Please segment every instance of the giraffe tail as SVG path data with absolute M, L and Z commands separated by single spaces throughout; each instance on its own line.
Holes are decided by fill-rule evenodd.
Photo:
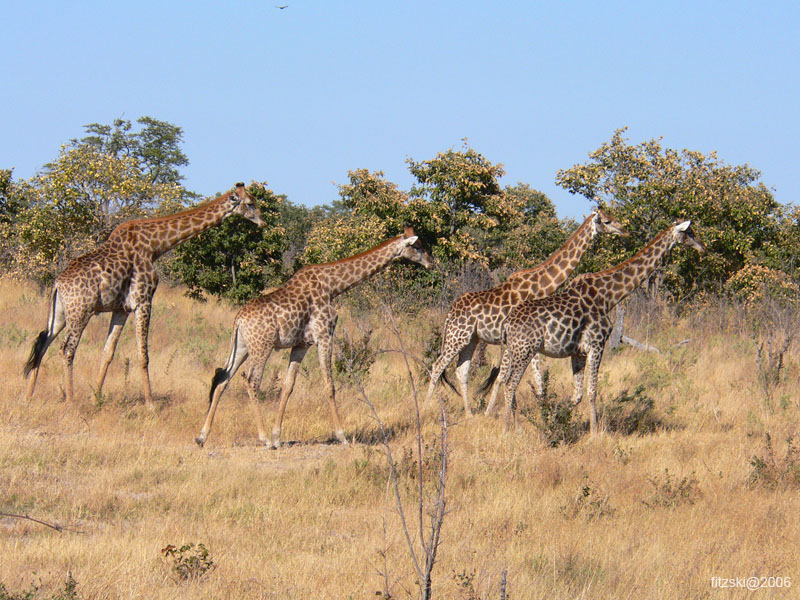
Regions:
M 448 386 L 457 394 L 461 393 L 458 391 L 454 385 L 447 376 L 447 372 L 446 369 L 442 372 L 441 376 L 441 380 Z
M 214 393 L 218 386 L 229 381 L 232 377 L 235 371 L 235 358 L 239 349 L 239 328 L 237 323 L 234 331 L 229 358 L 225 366 L 221 368 L 217 368 L 213 377 L 209 394 L 209 407 L 213 401 Z
M 481 385 L 476 392 L 480 395 L 485 395 L 491 388 L 497 378 L 500 371 L 500 366 L 493 366 L 488 377 Z
M 504 328 L 502 336 L 502 342 L 500 348 L 500 363 L 492 368 L 489 375 L 485 381 L 481 384 L 476 393 L 480 396 L 485 396 L 492 387 L 498 376 L 501 368 L 503 358 L 506 348 L 506 333 Z
M 48 336 L 48 330 L 43 330 L 38 335 L 34 343 L 29 356 L 23 368 L 23 374 L 26 379 L 32 370 L 38 369 L 41 363 L 46 348 Z
M 220 384 L 229 380 L 230 379 L 230 375 L 225 368 L 217 368 L 213 377 L 210 390 L 209 397 L 209 406 L 213 399 L 214 393 L 216 389 Z
M 44 355 L 51 341 L 57 335 L 56 326 L 56 306 L 58 290 L 54 287 L 51 297 L 50 308 L 48 318 L 48 324 L 47 328 L 39 333 L 32 347 L 31 352 L 23 368 L 23 374 L 26 379 L 30 372 L 39 368 Z

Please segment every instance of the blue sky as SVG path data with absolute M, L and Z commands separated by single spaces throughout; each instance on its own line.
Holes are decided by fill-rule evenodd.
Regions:
M 549 195 L 561 216 L 581 216 L 590 209 L 585 199 L 572 196 L 554 184 L 556 171 L 578 163 L 625 125 L 632 144 L 661 136 L 666 147 L 716 152 L 728 164 L 750 163 L 782 203 L 800 202 L 800 2 L 389 2 L 284 0 L 264 2 L 30 2 L 5 3 L 3 34 L 0 38 L 1 118 L 0 168 L 15 167 L 15 179 L 28 178 L 58 154 L 61 144 L 82 135 L 84 124 L 147 115 L 182 126 L 190 165 L 184 170 L 186 187 L 206 196 L 228 188 L 236 181 L 266 180 L 273 190 L 309 207 L 333 201 L 350 168 L 381 170 L 404 190 L 413 183 L 405 159 L 426 160 L 467 140 L 471 146 L 507 170 L 502 184 L 525 182 Z

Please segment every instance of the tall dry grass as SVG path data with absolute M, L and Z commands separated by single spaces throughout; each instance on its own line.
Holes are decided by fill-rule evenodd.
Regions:
M 5 383 L 0 411 L 0 512 L 23 514 L 78 530 L 59 532 L 25 519 L 0 518 L 0 581 L 10 590 L 25 590 L 40 582 L 42 595 L 62 588 L 68 572 L 76 579 L 80 598 L 374 598 L 388 583 L 393 598 L 415 596 L 417 589 L 397 515 L 387 492 L 387 469 L 375 423 L 354 389 L 339 379 L 338 397 L 347 435 L 357 441 L 346 447 L 330 443 L 332 429 L 314 351 L 307 355 L 284 421 L 284 440 L 296 441 L 275 452 L 258 446 L 243 383 L 237 378 L 223 398 L 209 440 L 202 450 L 192 442 L 204 419 L 212 371 L 226 360 L 233 309 L 220 303 L 199 304 L 164 286 L 156 295 L 150 342 L 152 384 L 158 409 L 152 414 L 141 403 L 133 327 L 126 328 L 101 398 L 92 391 L 109 316 L 96 317 L 84 333 L 75 364 L 77 406 L 66 406 L 60 391 L 61 366 L 56 343 L 46 355 L 34 399 L 24 403 L 21 370 L 35 336 L 45 323 L 47 301 L 30 286 L 0 281 L 0 359 Z M 627 334 L 663 349 L 661 356 L 624 348 L 607 354 L 601 367 L 601 405 L 641 385 L 663 426 L 651 434 L 583 436 L 572 445 L 552 447 L 533 422 L 538 411 L 529 394 L 519 398 L 523 414 L 516 430 L 504 436 L 501 420 L 479 417 L 463 421 L 456 396 L 442 388 L 451 411 L 448 508 L 433 586 L 434 598 L 499 598 L 501 575 L 506 570 L 510 598 L 746 598 L 754 592 L 712 588 L 711 577 L 779 576 L 792 578 L 792 589 L 760 589 L 759 598 L 788 598 L 800 596 L 796 557 L 800 554 L 800 491 L 793 485 L 761 485 L 753 476 L 752 457 L 764 455 L 767 432 L 778 458 L 792 467 L 784 439 L 797 432 L 800 413 L 798 347 L 790 346 L 771 401 L 766 401 L 758 380 L 757 335 L 739 308 L 721 305 L 682 314 L 652 301 L 629 309 Z M 389 432 L 406 502 L 414 502 L 413 415 L 402 356 L 380 353 L 364 386 Z M 160 549 L 189 542 L 205 544 L 216 567 L 197 580 L 177 580 Z M 380 312 L 355 314 L 342 309 L 339 326 L 357 335 L 360 326 L 371 325 L 373 348 L 398 348 Z M 409 319 L 397 314 L 406 346 L 421 356 L 430 332 L 442 315 L 425 311 Z M 270 422 L 287 358 L 276 352 L 266 370 L 262 409 Z M 549 361 L 552 392 L 568 395 L 568 361 Z M 437 433 L 436 407 L 423 412 L 424 441 L 432 453 Z

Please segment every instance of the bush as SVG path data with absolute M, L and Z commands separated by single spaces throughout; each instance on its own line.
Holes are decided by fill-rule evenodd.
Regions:
M 528 409 L 524 409 L 519 412 L 526 418 L 540 431 L 548 445 L 552 447 L 575 443 L 588 428 L 588 424 L 576 418 L 573 412 L 575 408 L 570 399 L 560 401 L 555 394 L 549 392 L 549 370 L 542 372 L 544 393 L 542 397 L 537 399 L 538 414 L 534 414 Z
M 195 581 L 200 579 L 216 567 L 215 562 L 211 559 L 209 551 L 203 543 L 198 544 L 190 543 L 184 545 L 179 548 L 171 544 L 160 550 L 165 559 L 172 559 L 171 571 L 177 582 L 182 582 L 191 580 Z
M 735 299 L 740 301 L 749 307 L 759 307 L 766 301 L 775 301 L 782 304 L 795 305 L 800 301 L 800 286 L 794 281 L 785 272 L 758 265 L 748 265 L 738 271 L 726 281 L 724 288 L 727 293 Z
M 341 336 L 337 336 L 335 340 L 333 366 L 334 373 L 353 383 L 357 381 L 364 385 L 369 375 L 370 370 L 375 361 L 376 357 L 370 345 L 372 329 L 368 327 L 361 332 L 361 336 L 357 338 L 349 336 L 346 331 L 342 330 Z
M 689 476 L 674 480 L 670 475 L 668 469 L 665 469 L 663 478 L 658 475 L 647 479 L 654 491 L 643 503 L 650 508 L 663 507 L 673 509 L 684 504 L 692 505 L 702 496 L 694 472 Z
M 750 462 L 750 473 L 747 479 L 747 486 L 752 487 L 760 487 L 768 489 L 800 489 L 800 454 L 792 435 L 786 439 L 787 447 L 786 452 L 783 458 L 777 458 L 773 449 L 770 433 L 765 433 L 764 454 L 761 456 L 753 456 Z
M 13 593 L 8 591 L 4 584 L 0 583 L 0 600 L 36 600 L 41 597 L 44 600 L 44 597 L 38 595 L 39 586 L 33 584 L 30 590 L 18 593 Z M 77 584 L 71 573 L 68 573 L 64 588 L 48 598 L 50 600 L 79 600 L 76 590 Z
M 605 423 L 606 430 L 620 433 L 624 435 L 641 435 L 653 432 L 663 424 L 662 420 L 654 414 L 654 400 L 644 393 L 644 386 L 639 385 L 635 388 L 632 394 L 625 389 L 607 404 L 602 407 L 600 411 L 601 422 Z

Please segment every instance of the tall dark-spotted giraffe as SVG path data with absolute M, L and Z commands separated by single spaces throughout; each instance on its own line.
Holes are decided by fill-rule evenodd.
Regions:
M 24 375 L 29 378 L 26 396 L 28 400 L 32 397 L 42 359 L 49 346 L 63 328 L 67 329 L 61 349 L 64 368 L 64 381 L 66 401 L 74 401 L 73 378 L 73 360 L 83 331 L 92 316 L 104 312 L 112 312 L 107 339 L 104 347 L 97 389 L 101 390 L 123 328 L 130 313 L 135 313 L 138 348 L 146 406 L 153 407 L 149 375 L 148 332 L 153 296 L 159 283 L 154 263 L 157 258 L 183 241 L 219 223 L 230 215 L 238 214 L 260 226 L 265 224 L 252 196 L 247 192 L 243 183 L 237 183 L 234 190 L 191 209 L 168 216 L 133 220 L 119 225 L 104 243 L 94 250 L 73 260 L 56 279 L 51 295 L 47 328 L 38 335 L 24 369 Z
M 668 228 L 659 234 L 646 246 L 631 258 L 607 270 L 579 275 L 561 292 L 548 298 L 523 302 L 512 310 L 505 322 L 503 338 L 506 346 L 498 373 L 494 372 L 484 384 L 485 389 L 497 376 L 497 381 L 505 384 L 505 411 L 507 429 L 514 413 L 515 393 L 528 362 L 538 353 L 557 358 L 571 357 L 574 389 L 572 400 L 574 406 L 579 403 L 583 395 L 584 381 L 584 369 L 588 366 L 587 394 L 590 405 L 590 426 L 592 434 L 597 431 L 596 396 L 598 372 L 605 344 L 613 326 L 607 316 L 610 310 L 626 297 L 655 270 L 661 260 L 677 244 L 682 244 L 704 253 L 704 245 L 692 230 L 690 220 Z M 497 384 L 487 407 L 487 414 L 492 411 L 497 395 Z
M 458 354 L 456 374 L 466 413 L 471 415 L 468 391 L 468 375 L 473 354 L 479 342 L 496 345 L 500 344 L 503 323 L 513 307 L 525 300 L 549 296 L 566 280 L 576 267 L 596 235 L 602 233 L 628 235 L 617 221 L 603 209 L 597 208 L 557 251 L 546 260 L 535 267 L 515 272 L 502 284 L 489 290 L 465 293 L 456 300 L 446 316 L 441 351 L 431 370 L 431 377 L 426 399 L 428 403 L 435 392 L 435 387 L 446 368 Z M 535 363 L 532 368 L 539 370 Z
M 335 389 L 331 369 L 332 339 L 338 318 L 332 299 L 374 275 L 396 259 L 405 258 L 430 269 L 433 265 L 433 259 L 422 246 L 411 227 L 406 227 L 404 234 L 355 256 L 329 263 L 304 267 L 297 272 L 283 285 L 267 292 L 244 306 L 235 317 L 229 357 L 225 367 L 216 370 L 210 389 L 210 403 L 205 423 L 195 441 L 202 447 L 208 437 L 219 400 L 231 378 L 249 356 L 250 362 L 246 377 L 250 402 L 254 414 L 260 440 L 276 448 L 280 446 L 281 425 L 288 399 L 292 392 L 299 367 L 308 349 L 316 343 L 322 374 L 326 385 L 330 411 L 337 439 L 343 443 L 347 443 L 335 403 Z M 271 442 L 267 437 L 262 418 L 257 403 L 257 396 L 266 362 L 273 349 L 291 349 L 289 365 L 281 392 L 279 407 L 272 431 Z

